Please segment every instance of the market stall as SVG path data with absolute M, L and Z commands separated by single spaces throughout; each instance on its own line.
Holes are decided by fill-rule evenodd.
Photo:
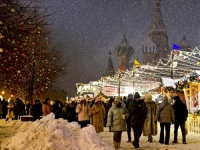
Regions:
M 182 89 L 184 91 L 184 95 L 185 97 L 186 103 L 189 113 L 187 123 L 188 121 L 188 125 L 189 131 L 200 134 L 200 74 L 196 73 L 197 72 L 192 72 L 191 74 L 179 80 L 176 84 L 176 85 L 178 89 Z

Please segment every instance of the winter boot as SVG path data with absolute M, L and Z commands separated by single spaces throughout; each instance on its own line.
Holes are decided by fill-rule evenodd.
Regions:
M 118 144 L 115 140 L 114 143 L 114 148 L 117 149 Z
M 150 144 L 153 140 L 153 138 L 150 134 L 148 137 L 148 142 L 150 142 Z
M 118 142 L 117 145 L 117 149 L 121 148 L 120 147 L 121 142 Z

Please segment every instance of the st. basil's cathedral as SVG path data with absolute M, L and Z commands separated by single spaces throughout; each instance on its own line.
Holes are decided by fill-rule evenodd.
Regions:
M 143 64 L 151 63 L 155 63 L 157 61 L 161 58 L 167 58 L 171 51 L 168 40 L 167 31 L 165 27 L 165 25 L 162 18 L 161 9 L 161 0 L 154 0 L 155 2 L 155 10 L 153 19 L 151 24 L 148 30 L 148 37 L 141 46 L 140 50 L 141 50 L 142 55 L 142 59 L 140 62 Z M 118 59 L 118 69 L 122 69 L 127 70 L 125 69 L 130 69 L 131 66 L 130 63 L 131 58 L 134 53 L 134 49 L 129 43 L 126 38 L 125 32 L 122 39 L 120 43 L 115 49 L 116 54 Z M 112 76 L 116 73 L 115 72 L 111 57 L 111 52 L 109 52 L 108 65 L 108 66 L 106 70 L 106 76 Z M 181 50 L 188 51 L 188 47 L 189 49 L 191 47 L 186 39 L 186 37 L 184 33 L 183 36 L 181 40 L 178 44 L 180 46 Z

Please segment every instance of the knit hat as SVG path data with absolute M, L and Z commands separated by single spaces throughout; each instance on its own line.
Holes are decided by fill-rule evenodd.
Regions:
M 121 100 L 121 98 L 119 97 L 115 97 L 115 100 L 113 101 L 117 101 L 120 102 Z
M 134 99 L 139 98 L 140 98 L 140 94 L 137 92 L 135 92 Z
M 133 98 L 133 94 L 128 94 L 128 98 Z
M 152 99 L 152 95 L 149 93 L 147 93 L 144 98 L 145 101 L 151 101 Z

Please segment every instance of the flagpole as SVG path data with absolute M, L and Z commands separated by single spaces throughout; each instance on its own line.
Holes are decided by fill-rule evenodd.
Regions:
M 179 51 L 181 49 L 180 46 L 179 46 L 175 44 L 173 44 L 172 47 L 171 62 L 171 79 L 175 78 L 174 77 L 174 71 L 173 73 L 174 69 L 174 65 L 173 67 L 174 61 L 174 59 L 175 51 Z

